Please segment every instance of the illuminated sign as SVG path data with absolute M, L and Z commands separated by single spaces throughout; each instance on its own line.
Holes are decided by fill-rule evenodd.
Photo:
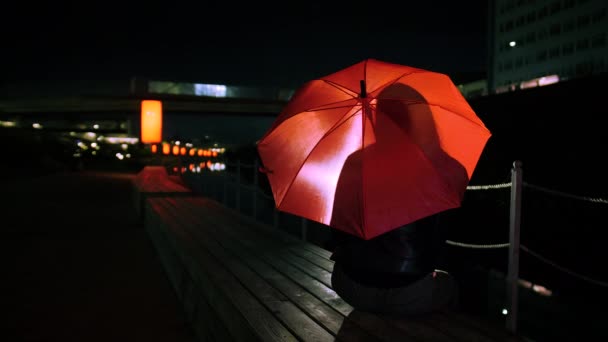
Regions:
M 141 143 L 160 143 L 162 140 L 162 105 L 161 101 L 153 100 L 143 100 L 141 103 Z

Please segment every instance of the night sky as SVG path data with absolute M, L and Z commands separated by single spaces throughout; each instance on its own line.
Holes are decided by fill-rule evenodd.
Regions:
M 304 82 L 348 66 L 366 58 L 373 58 L 448 73 L 484 71 L 486 56 L 486 2 L 476 2 L 479 7 L 443 1 L 406 2 L 376 1 L 359 4 L 355 2 L 327 5 L 328 1 L 307 3 L 277 2 L 272 4 L 229 2 L 198 2 L 196 6 L 188 6 L 175 2 L 128 4 L 124 1 L 120 3 L 104 2 L 100 3 L 80 2 L 67 6 L 57 2 L 30 4 L 4 4 L 1 31 L 3 46 L 1 72 L 5 81 L 40 79 L 126 79 L 136 76 L 155 79 L 260 86 L 296 87 Z
M 305 3 L 275 2 L 271 4 L 207 1 L 188 6 L 178 2 L 146 3 L 124 2 L 75 2 L 69 5 L 59 2 L 29 4 L 17 1 L 2 5 L 2 17 L 15 20 L 0 20 L 0 36 L 2 43 L 0 69 L 0 85 L 45 80 L 96 80 L 127 81 L 132 77 L 171 81 L 222 84 L 238 86 L 297 88 L 306 81 L 332 73 L 367 58 L 372 58 L 446 73 L 452 76 L 463 73 L 484 71 L 486 59 L 486 1 L 478 2 L 479 7 L 467 6 L 445 1 L 402 2 L 376 1 L 360 4 L 351 1 L 338 5 L 326 1 Z M 166 115 L 164 137 L 200 138 L 207 135 L 221 143 L 244 144 L 257 140 L 272 122 L 272 117 L 238 118 L 207 117 L 204 123 L 192 116 Z

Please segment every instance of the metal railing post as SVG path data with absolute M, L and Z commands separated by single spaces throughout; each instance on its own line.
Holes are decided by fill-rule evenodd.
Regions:
M 513 164 L 511 180 L 510 219 L 510 225 L 509 258 L 507 282 L 507 312 L 506 327 L 509 332 L 516 333 L 517 329 L 518 303 L 519 269 L 520 230 L 521 218 L 522 182 L 522 165 L 521 161 L 515 161 Z

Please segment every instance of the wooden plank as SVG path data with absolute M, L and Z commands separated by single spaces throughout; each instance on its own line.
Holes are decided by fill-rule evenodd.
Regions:
M 233 341 L 225 326 L 218 317 L 201 294 L 199 289 L 183 265 L 176 267 L 179 257 L 167 246 L 169 242 L 160 235 L 158 224 L 154 225 L 152 222 L 159 220 L 152 217 L 157 215 L 154 211 L 148 210 L 148 217 L 145 227 L 159 254 L 164 256 L 164 269 L 178 296 L 181 300 L 187 318 L 200 340 L 221 341 Z M 179 286 L 179 281 L 176 276 L 178 269 L 182 271 L 184 277 L 189 277 L 188 286 Z M 182 288 L 183 293 L 177 289 Z
M 303 241 L 284 231 L 275 228 L 271 226 L 258 221 L 250 217 L 243 215 L 239 212 L 230 208 L 228 208 L 213 200 L 207 198 L 199 200 L 201 205 L 204 201 L 204 206 L 214 209 L 230 217 L 241 225 L 254 228 L 258 234 L 262 234 L 267 237 L 285 243 L 295 244 L 300 250 L 316 254 L 317 256 L 330 262 L 332 264 L 326 264 L 321 260 L 318 265 L 325 268 L 330 267 L 329 271 L 333 271 L 333 263 L 330 259 L 332 253 L 318 246 L 311 243 L 303 243 Z M 322 259 L 312 258 L 311 261 L 315 262 Z
M 233 223 L 227 226 L 225 220 L 230 218 L 220 215 L 216 211 L 200 206 L 193 207 L 194 204 L 199 204 L 205 201 L 198 199 L 194 203 L 192 198 L 186 200 L 188 204 L 182 204 L 188 208 L 190 215 L 199 215 L 207 220 L 212 224 L 224 228 L 224 232 L 230 236 L 230 238 L 239 241 L 253 253 L 256 253 L 271 265 L 297 283 L 306 288 L 317 297 L 344 315 L 348 315 L 352 311 L 352 307 L 342 300 L 333 290 L 330 285 L 324 283 L 308 274 L 292 264 L 285 261 L 283 257 L 276 257 L 276 254 L 292 246 L 284 246 L 272 239 L 268 239 L 263 235 L 257 235 L 255 230 L 249 229 Z M 253 239 L 242 239 L 243 234 Z M 226 229 L 228 226 L 235 229 Z M 298 240 L 298 244 L 304 243 Z
M 330 260 L 330 258 L 332 254 L 332 252 L 331 252 L 313 244 L 308 244 L 303 248 L 311 252 L 316 254 L 325 259 Z
M 318 266 L 322 268 L 331 273 L 333 270 L 334 262 L 327 258 L 323 257 L 316 253 L 309 250 L 309 249 L 305 247 L 303 248 L 294 248 L 293 252 L 299 256 L 304 258 L 312 262 Z
M 194 288 L 194 291 L 192 300 L 194 308 L 190 322 L 190 325 L 196 333 L 198 338 L 203 341 L 227 341 L 225 342 L 235 341 L 220 318 L 216 314 L 212 307 L 207 301 L 198 288 Z
M 167 236 L 172 236 L 173 247 L 182 256 L 184 263 L 196 268 L 196 272 L 191 272 L 207 301 L 226 325 L 229 331 L 237 341 L 297 341 L 296 337 L 279 322 L 275 318 L 260 302 L 253 298 L 246 288 L 231 274 L 217 263 L 212 256 L 203 251 L 191 242 L 191 237 L 184 232 L 178 224 L 169 220 L 161 222 Z M 171 213 L 158 204 L 161 198 L 149 199 L 155 211 L 162 217 L 171 217 Z
M 223 233 L 219 231 L 208 232 L 206 229 L 193 229 L 193 225 L 198 224 L 197 228 L 201 228 L 200 222 L 189 217 L 182 211 L 182 216 L 174 207 L 170 207 L 175 214 L 172 218 L 186 230 L 204 248 L 217 258 L 229 271 L 237 277 L 242 284 L 246 287 L 281 321 L 287 326 L 299 337 L 305 340 L 318 341 L 333 341 L 335 337 L 326 330 L 319 326 L 319 324 L 293 303 L 265 279 L 251 270 L 249 262 L 255 258 L 250 255 L 245 258 L 237 257 L 234 249 L 227 248 L 217 237 Z M 312 309 L 317 314 L 316 318 L 323 318 L 321 314 L 331 314 L 330 310 L 323 310 L 317 306 Z M 325 319 L 326 324 L 332 322 Z
M 258 253 L 253 253 L 247 250 L 243 245 L 241 241 L 235 241 L 232 237 L 224 235 L 223 230 L 205 224 L 205 229 L 194 229 L 192 234 L 197 235 L 197 240 L 202 240 L 216 237 L 219 243 L 231 252 L 236 255 L 274 287 L 280 291 L 315 320 L 321 324 L 333 334 L 337 334 L 339 330 L 344 317 L 336 311 L 315 297 L 306 290 L 276 270 L 270 265 L 258 257 Z M 203 224 L 199 218 L 194 218 L 189 215 L 184 216 L 190 216 L 187 226 L 192 227 L 196 226 L 200 228 Z M 207 228 L 211 231 L 212 237 L 208 235 Z M 360 334 L 366 334 L 362 330 Z M 370 336 L 370 340 L 374 339 Z
M 198 215 L 208 221 L 207 223 L 201 222 L 200 228 L 204 224 L 205 226 L 214 225 L 228 235 L 227 239 L 239 241 L 244 248 L 257 255 L 277 270 L 306 289 L 312 294 L 345 316 L 347 316 L 353 311 L 351 306 L 345 302 L 328 286 L 313 278 L 296 267 L 282 260 L 282 257 L 278 257 L 274 251 L 280 251 L 286 248 L 279 245 L 268 245 L 268 240 L 261 238 L 252 229 L 246 232 L 260 239 L 243 239 L 244 231 L 240 230 L 238 232 L 228 229 L 224 222 L 218 221 L 213 222 L 213 218 L 217 219 L 217 214 L 207 212 L 200 207 L 194 205 L 202 200 L 191 201 L 192 199 L 185 198 L 183 199 L 167 199 L 167 201 L 179 206 L 181 209 L 184 205 L 184 201 L 188 202 L 187 206 L 189 211 L 183 215 Z M 388 325 L 378 317 L 373 315 L 366 316 L 356 315 L 354 319 L 349 320 L 367 333 L 374 332 L 372 335 L 381 340 L 388 341 L 402 340 L 405 335 L 397 329 Z
M 323 268 L 317 266 L 317 264 L 313 263 L 308 260 L 293 254 L 291 254 L 297 251 L 297 247 L 293 247 L 288 250 L 291 253 L 283 252 L 280 255 L 293 265 L 299 268 L 306 273 L 330 287 L 331 287 L 331 273 Z
M 145 226 L 149 237 L 157 252 L 157 254 L 162 264 L 168 279 L 176 293 L 177 297 L 181 299 L 181 295 L 179 291 L 180 287 L 179 283 L 178 274 L 183 272 L 183 266 L 179 261 L 177 255 L 171 251 L 165 238 L 160 233 L 158 230 L 158 226 L 160 223 L 159 219 L 155 213 L 149 210 L 146 215 L 145 222 Z
M 411 319 L 393 320 L 393 325 L 417 338 L 425 340 L 431 339 L 432 340 L 472 340 L 481 341 L 502 340 L 498 331 L 492 334 L 487 331 L 472 329 L 461 322 L 456 321 L 457 316 L 451 316 L 439 317 L 435 313 L 432 320 L 428 318 L 424 320 Z M 198 215 L 207 214 L 207 219 L 216 220 L 215 224 L 226 225 L 233 225 L 238 231 L 240 235 L 235 237 L 236 239 L 245 234 L 254 234 L 253 230 L 242 227 L 243 220 L 232 220 L 236 215 L 227 216 L 212 212 L 216 209 L 211 205 L 207 207 L 208 211 L 199 212 Z M 257 240 L 255 243 L 264 245 L 264 248 L 272 248 L 272 243 L 273 239 Z M 297 273 L 292 270 L 288 270 L 290 266 L 282 265 L 282 271 L 285 271 L 293 277 L 298 277 Z M 289 250 L 297 250 L 304 245 L 293 244 Z M 295 258 L 290 260 L 284 252 L 280 255 L 287 260 L 289 260 L 292 265 Z M 205 205 L 206 201 L 197 199 L 196 203 Z M 312 269 L 308 266 L 304 266 L 300 263 L 300 269 Z M 275 262 L 275 266 L 281 267 L 279 262 Z M 189 205 L 194 205 L 191 199 Z M 304 282 L 303 277 L 299 280 Z M 306 254 L 304 253 L 297 253 L 300 255 Z
M 333 261 L 321 258 L 316 254 L 308 252 L 303 247 L 311 244 L 300 240 L 288 240 L 286 244 L 282 238 L 276 239 L 272 235 L 277 233 L 276 229 L 265 234 L 259 234 L 257 229 L 253 229 L 248 225 L 244 228 L 247 223 L 239 220 L 232 221 L 233 216 L 227 216 L 225 211 L 223 217 L 232 220 L 226 224 L 231 224 L 235 229 L 239 229 L 240 236 L 250 236 L 256 239 L 256 244 L 261 244 L 267 248 L 281 248 L 280 256 L 284 259 L 329 287 L 331 287 L 331 273 L 326 268 L 333 269 Z M 202 204 L 206 200 L 200 199 L 188 199 L 189 206 Z M 319 263 L 325 263 L 326 269 L 318 266 Z M 217 215 L 219 209 L 211 212 Z M 298 250 L 305 250 L 299 253 Z

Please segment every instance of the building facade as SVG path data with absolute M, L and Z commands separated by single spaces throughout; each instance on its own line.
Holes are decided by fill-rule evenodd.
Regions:
M 608 71 L 608 1 L 602 0 L 489 0 L 488 12 L 488 92 L 495 93 L 552 83 L 563 80 L 597 74 Z

